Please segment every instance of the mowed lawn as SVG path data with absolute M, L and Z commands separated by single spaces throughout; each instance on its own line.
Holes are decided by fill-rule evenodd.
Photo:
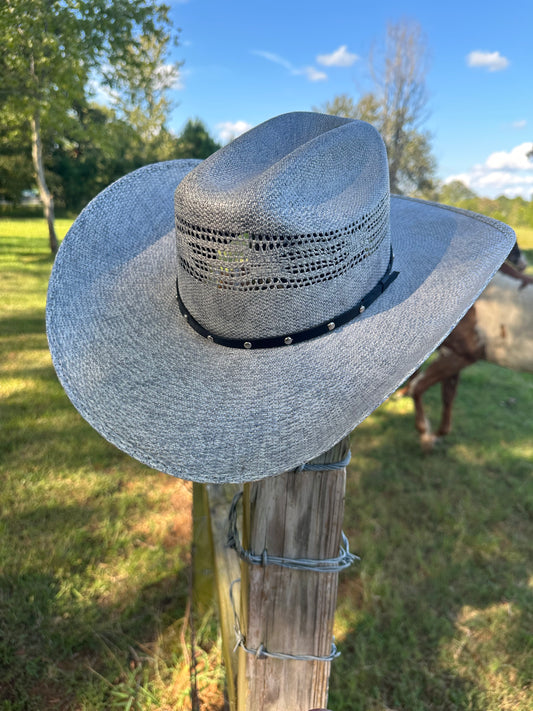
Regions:
M 52 264 L 43 220 L 3 219 L 0 223 L 0 710 L 190 709 L 190 590 L 191 484 L 143 467 L 102 439 L 79 417 L 56 379 L 43 330 L 46 287 Z M 335 635 L 342 656 L 333 663 L 329 708 L 338 711 L 502 711 L 529 711 L 533 706 L 533 556 L 533 375 L 516 373 L 481 362 L 463 372 L 456 402 L 452 434 L 431 454 L 421 452 L 414 427 L 412 401 L 392 397 L 353 433 L 346 502 L 345 530 L 362 563 L 341 575 Z M 218 634 L 213 614 L 196 621 L 197 682 L 203 710 L 222 711 L 223 683 Z M 517 229 L 519 242 L 533 265 L 533 229 Z M 437 423 L 440 396 L 436 388 L 426 396 L 429 416 Z M 70 223 L 59 219 L 57 228 L 62 236 Z

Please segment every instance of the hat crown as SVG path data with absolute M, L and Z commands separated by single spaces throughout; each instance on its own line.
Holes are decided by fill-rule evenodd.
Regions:
M 175 213 L 177 252 L 177 280 L 181 300 L 189 312 L 207 331 L 222 337 L 248 341 L 306 330 L 353 307 L 382 277 L 390 257 L 389 190 L 386 150 L 378 131 L 365 122 L 312 113 L 293 113 L 280 116 L 249 131 L 199 165 L 184 178 L 175 192 Z

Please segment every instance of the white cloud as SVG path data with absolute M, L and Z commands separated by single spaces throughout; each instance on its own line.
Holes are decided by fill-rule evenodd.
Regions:
M 329 77 L 323 71 L 319 70 L 312 66 L 308 66 L 300 68 L 295 67 L 292 63 L 279 55 L 270 52 L 259 50 L 252 50 L 252 54 L 254 54 L 279 65 L 286 69 L 291 75 L 306 76 L 308 80 L 313 82 L 318 81 L 325 80 Z
M 343 45 L 330 54 L 318 55 L 316 59 L 318 63 L 326 66 L 347 67 L 351 66 L 359 59 L 358 55 L 351 53 L 347 50 L 347 45 Z
M 444 182 L 448 183 L 454 180 L 459 180 L 480 195 L 493 198 L 503 194 L 509 197 L 521 196 L 526 199 L 530 199 L 533 195 L 533 160 L 526 155 L 533 150 L 533 142 L 525 142 L 515 147 L 510 151 L 498 151 L 490 154 L 484 163 L 475 165 L 469 172 L 448 176 Z
M 515 147 L 509 152 L 503 151 L 493 152 L 487 159 L 485 166 L 492 170 L 509 170 L 514 171 L 533 170 L 533 164 L 526 154 L 533 149 L 533 143 L 529 142 L 525 142 Z
M 491 72 L 500 71 L 507 68 L 510 63 L 508 59 L 501 55 L 499 51 L 491 52 L 477 50 L 470 52 L 467 56 L 467 66 L 484 68 Z
M 243 120 L 239 120 L 235 122 L 229 121 L 218 123 L 216 127 L 218 130 L 220 140 L 226 143 L 232 140 L 252 128 L 252 125 Z
M 512 125 L 512 127 L 518 129 L 522 129 L 526 127 L 527 123 L 528 122 L 524 119 L 520 120 L 518 120 L 513 122 Z
M 276 63 L 282 66 L 292 72 L 293 68 L 292 64 L 287 60 L 276 54 L 270 52 L 259 50 L 253 50 L 252 53 L 274 63 Z
M 302 69 L 303 70 L 299 70 L 292 72 L 295 74 L 303 74 L 307 76 L 308 80 L 314 82 L 318 81 L 327 80 L 327 74 L 322 71 L 318 70 L 315 67 L 309 66 Z

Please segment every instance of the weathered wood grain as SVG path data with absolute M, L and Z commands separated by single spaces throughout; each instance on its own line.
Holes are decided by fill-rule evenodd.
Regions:
M 270 554 L 294 558 L 324 559 L 338 556 L 344 510 L 345 470 L 327 470 L 327 464 L 344 459 L 350 443 L 347 438 L 313 462 L 324 463 L 324 472 L 289 472 L 276 477 L 244 485 L 243 546 L 259 555 L 266 549 Z M 298 571 L 275 566 L 253 566 L 242 563 L 241 568 L 241 625 L 249 648 L 258 649 L 261 645 L 269 651 L 298 655 L 328 656 L 331 650 L 333 622 L 336 605 L 338 574 Z M 237 710 L 242 711 L 306 711 L 312 708 L 327 707 L 330 662 L 257 658 L 239 648 Z

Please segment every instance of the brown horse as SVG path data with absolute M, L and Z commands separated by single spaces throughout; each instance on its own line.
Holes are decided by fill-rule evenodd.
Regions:
M 524 314 L 533 319 L 533 286 L 527 289 L 527 301 L 521 291 L 533 282 L 533 278 L 522 273 L 528 265 L 516 242 L 511 253 L 487 288 L 454 329 L 438 348 L 438 357 L 424 370 L 419 369 L 411 376 L 406 385 L 398 391 L 400 395 L 409 394 L 413 399 L 415 407 L 415 422 L 423 449 L 431 449 L 439 438 L 449 433 L 451 428 L 452 407 L 462 369 L 482 359 L 519 370 L 533 370 L 533 327 L 526 328 L 523 319 Z M 430 424 L 424 412 L 422 397 L 427 388 L 441 382 L 443 408 L 441 421 L 436 434 L 432 434 Z

